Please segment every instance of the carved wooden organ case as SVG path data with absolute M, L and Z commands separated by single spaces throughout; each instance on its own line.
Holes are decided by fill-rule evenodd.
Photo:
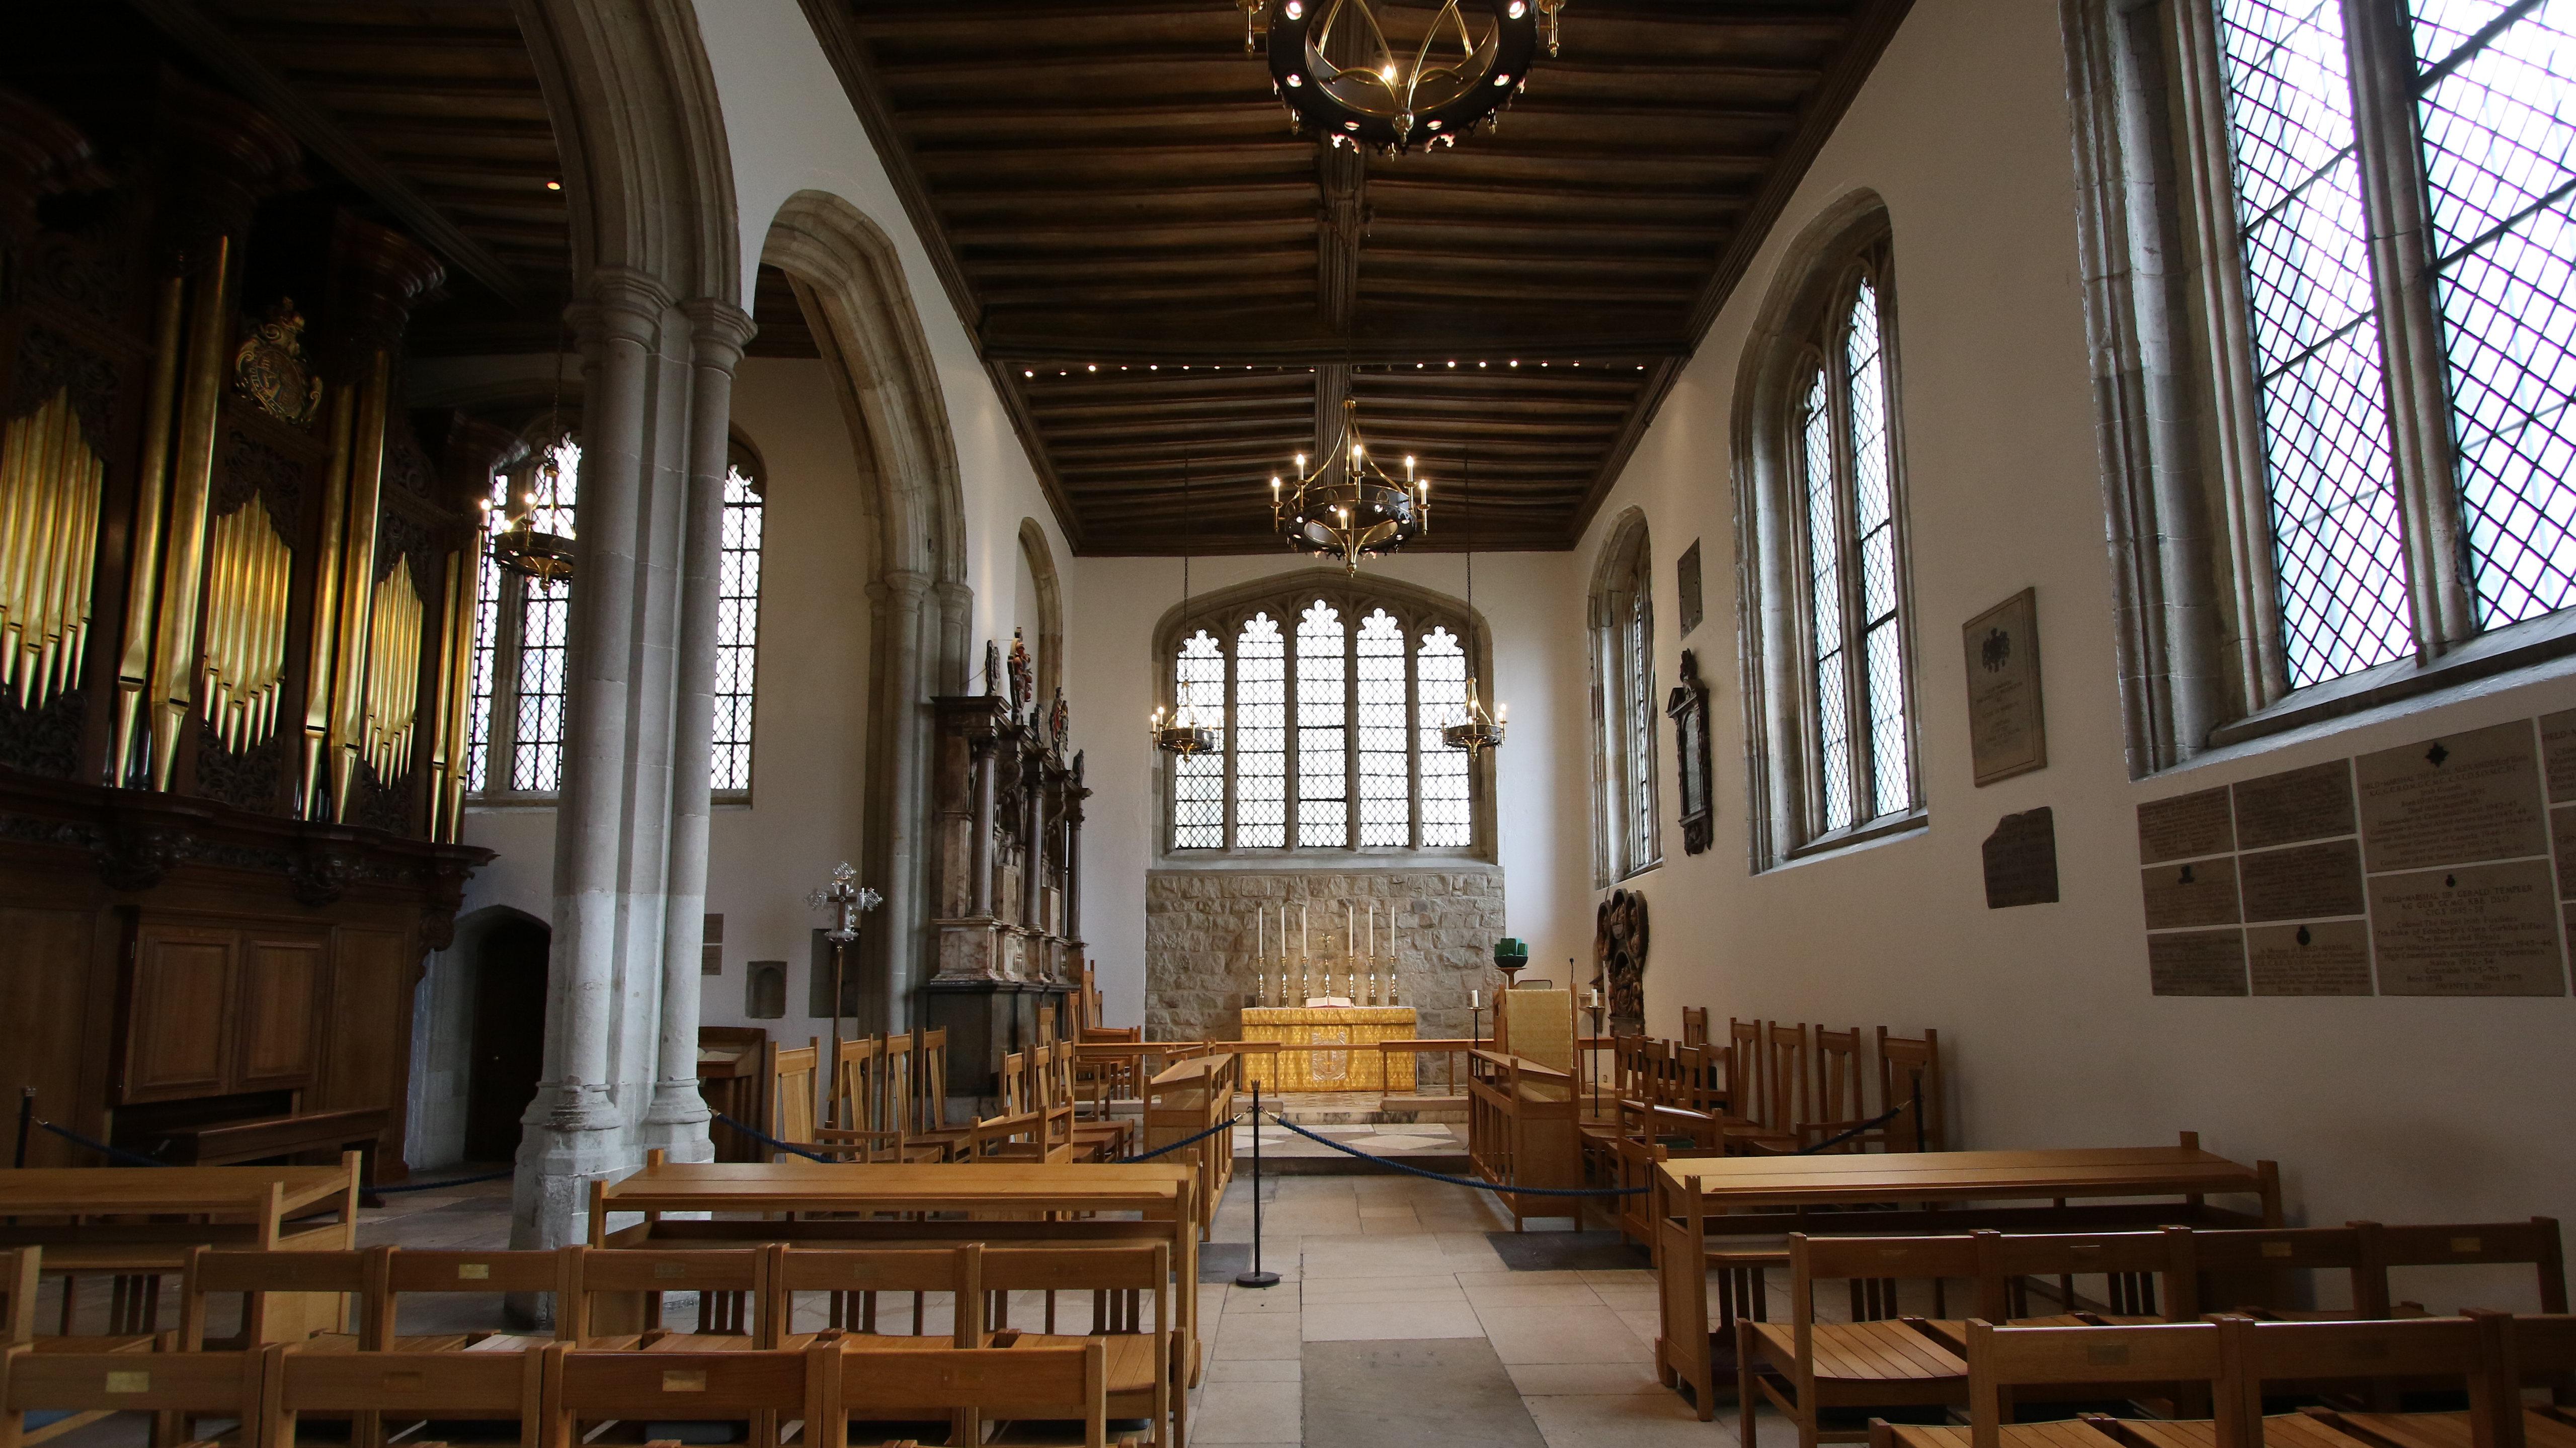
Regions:
M 170 73 L 143 71 L 123 94 L 0 93 L 0 444 L 0 1008 L 27 1029 L 20 1050 L 0 1053 L 0 1082 L 36 1089 L 39 1114 L 126 1145 L 181 1126 L 330 1109 L 385 1108 L 379 1169 L 398 1176 L 413 990 L 425 950 L 445 945 L 467 873 L 490 855 L 458 844 L 479 544 L 470 502 L 511 440 L 497 429 L 450 418 L 427 441 L 397 402 L 404 324 L 442 281 L 439 264 L 409 238 L 332 205 L 291 138 L 257 109 Z M 47 1139 L 31 1161 L 86 1164 L 88 1154 Z

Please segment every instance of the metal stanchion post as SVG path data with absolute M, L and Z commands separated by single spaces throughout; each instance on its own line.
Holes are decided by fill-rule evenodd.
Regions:
M 1261 1139 L 1262 1112 L 1260 1084 L 1256 1079 L 1253 1085 L 1252 1131 L 1253 1137 L 1253 1164 L 1252 1181 L 1255 1225 L 1251 1269 L 1235 1277 L 1235 1285 L 1251 1288 L 1269 1288 L 1281 1282 L 1278 1274 L 1263 1270 L 1262 1146 Z
M 26 1163 L 36 1097 L 36 1090 L 32 1087 L 23 1087 L 18 1120 L 12 1168 L 23 1168 Z

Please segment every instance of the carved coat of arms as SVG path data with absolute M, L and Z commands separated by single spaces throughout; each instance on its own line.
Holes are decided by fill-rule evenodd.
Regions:
M 323 385 L 302 351 L 301 338 L 305 323 L 290 298 L 282 298 L 237 350 L 234 362 L 236 387 L 271 415 L 295 426 L 308 424 L 319 415 Z

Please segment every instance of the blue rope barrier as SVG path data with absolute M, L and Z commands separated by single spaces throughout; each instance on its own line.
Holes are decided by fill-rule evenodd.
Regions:
M 1310 1131 L 1274 1113 L 1272 1119 L 1293 1132 L 1344 1153 L 1394 1170 L 1441 1182 L 1483 1190 L 1538 1196 L 1584 1197 L 1620 1197 L 1644 1194 L 1648 1187 L 1596 1189 L 1517 1187 L 1507 1183 L 1496 1183 L 1418 1168 L 1393 1159 L 1364 1152 Z
M 826 1156 L 780 1140 L 734 1119 L 722 1112 L 711 1112 L 713 1118 L 754 1139 L 775 1149 L 782 1150 L 803 1158 L 823 1164 L 850 1164 L 843 1160 Z
M 1244 1118 L 1243 1112 L 1180 1141 L 1169 1144 L 1138 1155 L 1120 1158 L 1120 1164 L 1136 1163 L 1150 1160 L 1198 1143 L 1241 1122 Z
M 514 1168 L 505 1168 L 496 1171 L 442 1182 L 375 1186 L 371 1190 L 378 1195 L 428 1191 L 477 1184 L 509 1178 L 514 1175 Z

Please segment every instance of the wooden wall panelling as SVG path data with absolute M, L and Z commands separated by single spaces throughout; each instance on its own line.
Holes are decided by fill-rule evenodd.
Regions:
M 12 902 L 0 905 L 0 1018 L 40 1027 L 19 1032 L 12 1049 L 0 1053 L 0 1090 L 13 1105 L 25 1088 L 36 1091 L 38 1114 L 86 1131 L 97 1123 L 81 1121 L 75 1105 L 85 1100 L 85 1066 L 105 1055 L 90 1048 L 95 915 L 80 908 L 42 908 Z M 30 1145 L 29 1165 L 75 1165 L 81 1160 L 68 1144 L 39 1131 Z
M 423 961 L 414 930 L 342 925 L 331 932 L 331 994 L 326 1015 L 335 1027 L 326 1033 L 322 1077 L 316 1092 L 307 1097 L 307 1109 L 379 1107 L 387 1111 L 387 1126 L 378 1146 L 377 1180 L 392 1181 L 409 1174 L 403 1157 L 414 994 Z M 372 1029 L 358 1029 L 358 1022 L 376 1023 Z
M 243 934 L 237 999 L 237 1066 L 232 1080 L 239 1091 L 310 1088 L 317 1076 L 328 1006 L 329 967 L 327 939 L 320 935 L 287 935 L 255 929 Z
M 141 921 L 134 930 L 125 998 L 124 1068 L 118 1100 L 133 1103 L 217 1095 L 227 1091 L 234 1059 L 234 1014 L 241 942 L 238 932 L 203 925 Z

